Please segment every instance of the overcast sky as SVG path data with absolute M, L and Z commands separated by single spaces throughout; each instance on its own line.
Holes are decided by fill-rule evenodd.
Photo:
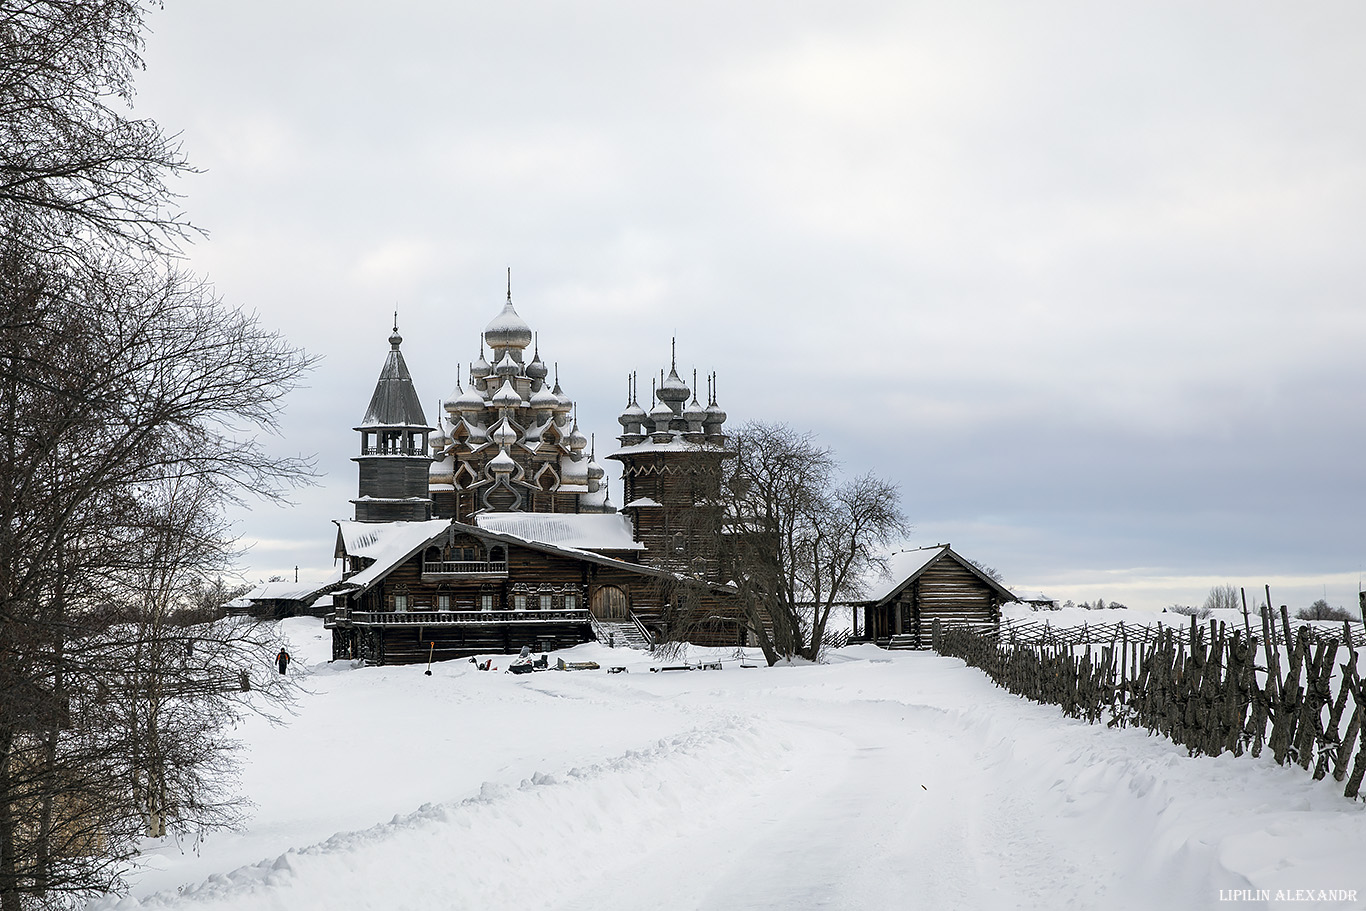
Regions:
M 514 299 L 602 452 L 612 449 L 630 370 L 657 374 L 677 333 L 680 371 L 716 372 L 729 421 L 782 421 L 813 432 L 855 473 L 872 470 L 900 483 L 915 545 L 942 542 L 1003 571 L 1007 583 L 1077 600 L 1119 599 L 1139 608 L 1201 602 L 1211 584 L 1272 585 L 1275 602 L 1354 604 L 1366 558 L 1366 249 L 1366 8 L 1359 3 L 641 3 L 178 1 L 154 13 L 136 111 L 179 133 L 200 174 L 180 182 L 189 217 L 212 234 L 187 254 L 223 295 L 323 361 L 289 401 L 278 450 L 317 454 L 322 480 L 287 510 L 262 505 L 241 515 L 250 578 L 330 570 L 334 519 L 352 517 L 358 423 L 385 356 L 393 309 L 429 421 L 500 305 L 511 265 Z

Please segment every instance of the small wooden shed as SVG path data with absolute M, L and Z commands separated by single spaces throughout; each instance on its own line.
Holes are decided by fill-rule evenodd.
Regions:
M 929 648 L 931 643 L 933 621 L 937 618 L 946 624 L 994 628 L 999 624 L 1002 604 L 1017 600 L 1016 596 L 946 544 L 894 553 L 889 559 L 890 576 L 875 585 L 868 598 L 856 604 L 862 620 L 859 639 L 892 648 Z

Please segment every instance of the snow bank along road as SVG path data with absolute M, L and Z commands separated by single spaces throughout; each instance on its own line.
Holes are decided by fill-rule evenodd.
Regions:
M 627 665 L 631 673 L 480 673 L 463 661 L 422 668 L 355 668 L 326 664 L 326 642 L 316 620 L 287 621 L 311 691 L 286 727 L 248 722 L 243 731 L 250 760 L 242 786 L 257 806 L 245 832 L 213 837 L 196 850 L 152 842 L 132 897 L 98 899 L 93 908 L 294 909 L 689 909 L 916 908 L 937 909 L 1159 909 L 1280 907 L 1276 893 L 1312 890 L 1318 907 L 1366 907 L 1366 805 L 1345 801 L 1332 786 L 1251 758 L 1188 759 L 1179 747 L 1140 732 L 1089 726 L 1005 694 L 956 660 L 863 647 L 843 650 L 826 666 L 650 673 L 646 654 L 582 645 L 569 658 Z

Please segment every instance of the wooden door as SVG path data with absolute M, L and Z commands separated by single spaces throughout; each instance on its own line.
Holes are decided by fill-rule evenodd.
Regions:
M 598 587 L 592 596 L 590 608 L 592 613 L 598 620 L 617 621 L 625 621 L 628 617 L 628 600 L 625 591 L 617 586 L 608 585 Z

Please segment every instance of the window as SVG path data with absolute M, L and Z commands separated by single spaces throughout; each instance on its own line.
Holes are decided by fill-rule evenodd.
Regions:
M 541 594 L 539 597 L 539 605 L 541 610 L 547 611 L 552 610 L 553 604 L 552 595 L 548 594 Z
M 514 610 L 521 611 L 525 611 L 527 608 L 527 595 L 519 593 L 513 596 L 513 602 Z
M 451 596 L 448 594 L 439 594 L 437 599 L 438 603 L 438 609 L 441 611 L 449 611 L 451 608 Z
M 567 611 L 577 610 L 577 596 L 572 593 L 568 593 L 563 596 L 563 609 Z
M 494 595 L 487 593 L 480 595 L 481 609 L 483 611 L 490 611 L 494 610 Z
M 394 608 L 395 612 L 406 612 L 408 609 L 408 597 L 406 593 L 395 593 L 394 598 Z

